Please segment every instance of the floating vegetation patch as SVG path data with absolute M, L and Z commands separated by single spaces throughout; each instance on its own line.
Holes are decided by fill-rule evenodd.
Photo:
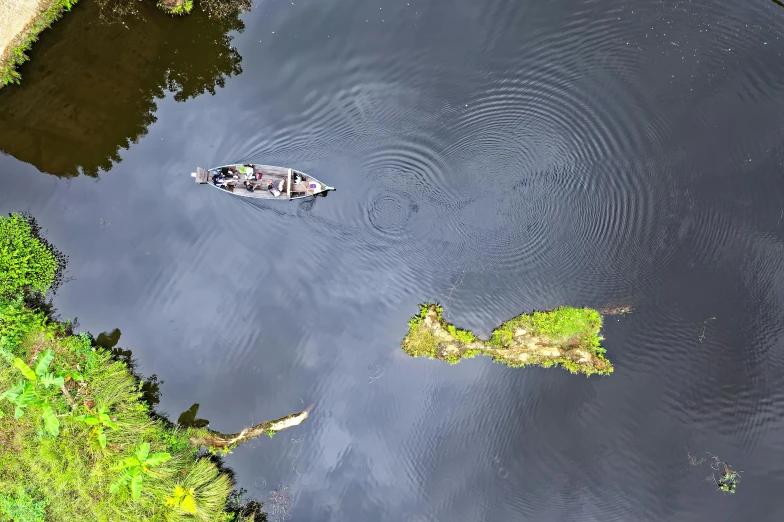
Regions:
M 719 491 L 734 494 L 740 479 L 740 474 L 743 472 L 732 469 L 730 465 L 715 455 L 705 452 L 711 457 L 710 466 L 712 473 L 706 477 L 706 481 L 712 481 L 716 486 Z M 698 459 L 689 453 L 688 458 L 691 465 L 696 466 L 706 462 L 707 458 L 703 457 Z
M 440 305 L 427 303 L 420 306 L 420 313 L 410 320 L 408 333 L 401 343 L 402 350 L 414 357 L 426 357 L 443 360 L 453 364 L 463 359 L 482 354 L 490 356 L 496 361 L 512 367 L 520 367 L 532 365 L 545 367 L 560 366 L 574 373 L 607 375 L 613 372 L 613 365 L 604 357 L 605 349 L 599 344 L 603 338 L 599 335 L 602 325 L 602 316 L 598 311 L 587 308 L 562 307 L 547 311 L 539 311 L 515 317 L 498 327 L 487 340 L 480 339 L 471 332 L 457 328 L 443 320 L 443 310 Z

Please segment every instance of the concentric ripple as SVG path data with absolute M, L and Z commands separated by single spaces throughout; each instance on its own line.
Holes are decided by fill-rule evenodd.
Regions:
M 369 204 L 368 214 L 370 222 L 375 229 L 382 233 L 393 235 L 400 235 L 404 230 L 411 215 L 418 211 L 418 205 L 411 202 L 410 197 L 403 193 L 391 193 L 382 195 Z

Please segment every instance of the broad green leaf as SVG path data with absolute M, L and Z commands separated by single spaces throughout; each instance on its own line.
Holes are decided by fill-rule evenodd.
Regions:
M 114 421 L 110 420 L 106 420 L 104 423 L 104 425 L 113 429 L 114 430 L 115 430 L 119 429 L 117 424 Z
M 24 408 L 28 406 L 34 406 L 42 403 L 36 392 L 34 385 L 29 382 L 25 382 L 20 393 L 14 398 L 13 402 L 19 407 Z
M 47 372 L 48 368 L 52 361 L 54 357 L 54 351 L 50 349 L 47 349 L 39 355 L 35 365 L 34 371 L 37 376 L 41 377 Z
M 106 437 L 103 431 L 99 431 L 98 434 L 98 440 L 101 447 L 105 449 L 106 447 Z
M 22 417 L 24 413 L 23 409 L 18 406 L 15 409 L 15 413 L 14 418 L 17 419 L 21 418 Z
M 149 453 L 150 446 L 148 442 L 143 442 L 139 447 L 136 452 L 136 457 L 140 463 L 144 463 L 146 460 Z
M 190 493 L 185 495 L 180 504 L 180 507 L 187 513 L 196 514 L 196 506 L 194 497 Z
M 34 371 L 21 359 L 17 357 L 14 359 L 13 366 L 20 370 L 26 379 L 30 381 L 36 381 L 37 377 Z
M 56 378 L 52 373 L 48 373 L 40 376 L 40 383 L 47 387 L 52 385 L 60 387 L 64 385 L 64 378 L 61 376 Z
M 1 395 L 0 394 L 0 399 L 7 399 L 12 402 L 15 402 L 19 395 L 24 391 L 26 383 L 23 381 L 18 383 L 14 386 L 6 391 Z
M 44 421 L 44 425 L 46 430 L 50 435 L 55 436 L 59 436 L 59 420 L 56 416 L 51 406 L 48 403 L 43 406 L 42 413 L 42 417 Z
M 139 465 L 138 460 L 132 457 L 124 458 L 121 463 L 110 469 L 117 470 L 123 470 L 127 468 L 131 468 Z
M 117 479 L 110 487 L 109 493 L 113 494 L 130 480 L 131 476 L 129 470 L 125 469 L 120 474 Z
M 98 425 L 99 423 L 98 419 L 91 415 L 81 415 L 76 417 L 76 419 L 85 423 L 86 424 L 91 426 Z
M 143 464 L 150 467 L 159 465 L 164 463 L 171 459 L 171 455 L 168 453 L 156 453 L 148 457 Z
M 133 500 L 138 500 L 141 495 L 141 488 L 143 477 L 142 473 L 138 473 L 133 475 L 131 479 L 131 491 Z

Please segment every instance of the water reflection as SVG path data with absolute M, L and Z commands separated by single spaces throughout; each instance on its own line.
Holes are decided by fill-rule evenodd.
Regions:
M 211 19 L 198 9 L 186 17 L 171 17 L 159 11 L 152 2 L 140 2 L 140 17 L 126 19 L 122 25 L 101 23 L 97 3 L 85 2 L 77 5 L 72 13 L 43 34 L 34 51 L 31 62 L 22 67 L 23 81 L 21 85 L 0 90 L 0 149 L 42 171 L 63 177 L 73 177 L 82 173 L 92 176 L 120 161 L 119 149 L 128 148 L 146 134 L 148 126 L 155 121 L 156 99 L 163 97 L 166 91 L 174 93 L 174 100 L 183 101 L 224 86 L 226 78 L 241 73 L 241 56 L 232 45 L 231 31 L 243 32 L 244 25 L 236 11 L 220 19 Z
M 199 407 L 199 403 L 194 403 L 189 409 L 179 415 L 177 422 L 180 426 L 187 427 L 201 428 L 209 426 L 209 420 L 197 418 Z

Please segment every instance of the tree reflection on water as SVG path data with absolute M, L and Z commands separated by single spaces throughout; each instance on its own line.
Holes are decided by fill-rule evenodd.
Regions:
M 83 2 L 44 34 L 31 52 L 31 61 L 22 67 L 22 84 L 0 89 L 0 150 L 34 166 L 42 171 L 62 177 L 73 177 L 82 174 L 97 176 L 100 169 L 106 171 L 120 160 L 119 151 L 138 141 L 156 119 L 156 101 L 170 91 L 176 101 L 184 101 L 207 92 L 215 94 L 216 88 L 224 86 L 227 78 L 242 72 L 242 57 L 232 45 L 231 31 L 243 32 L 244 27 L 237 8 L 212 19 L 196 7 L 189 16 L 173 17 L 159 11 L 153 2 L 139 2 L 139 16 L 124 18 L 121 23 L 107 23 L 95 2 Z

